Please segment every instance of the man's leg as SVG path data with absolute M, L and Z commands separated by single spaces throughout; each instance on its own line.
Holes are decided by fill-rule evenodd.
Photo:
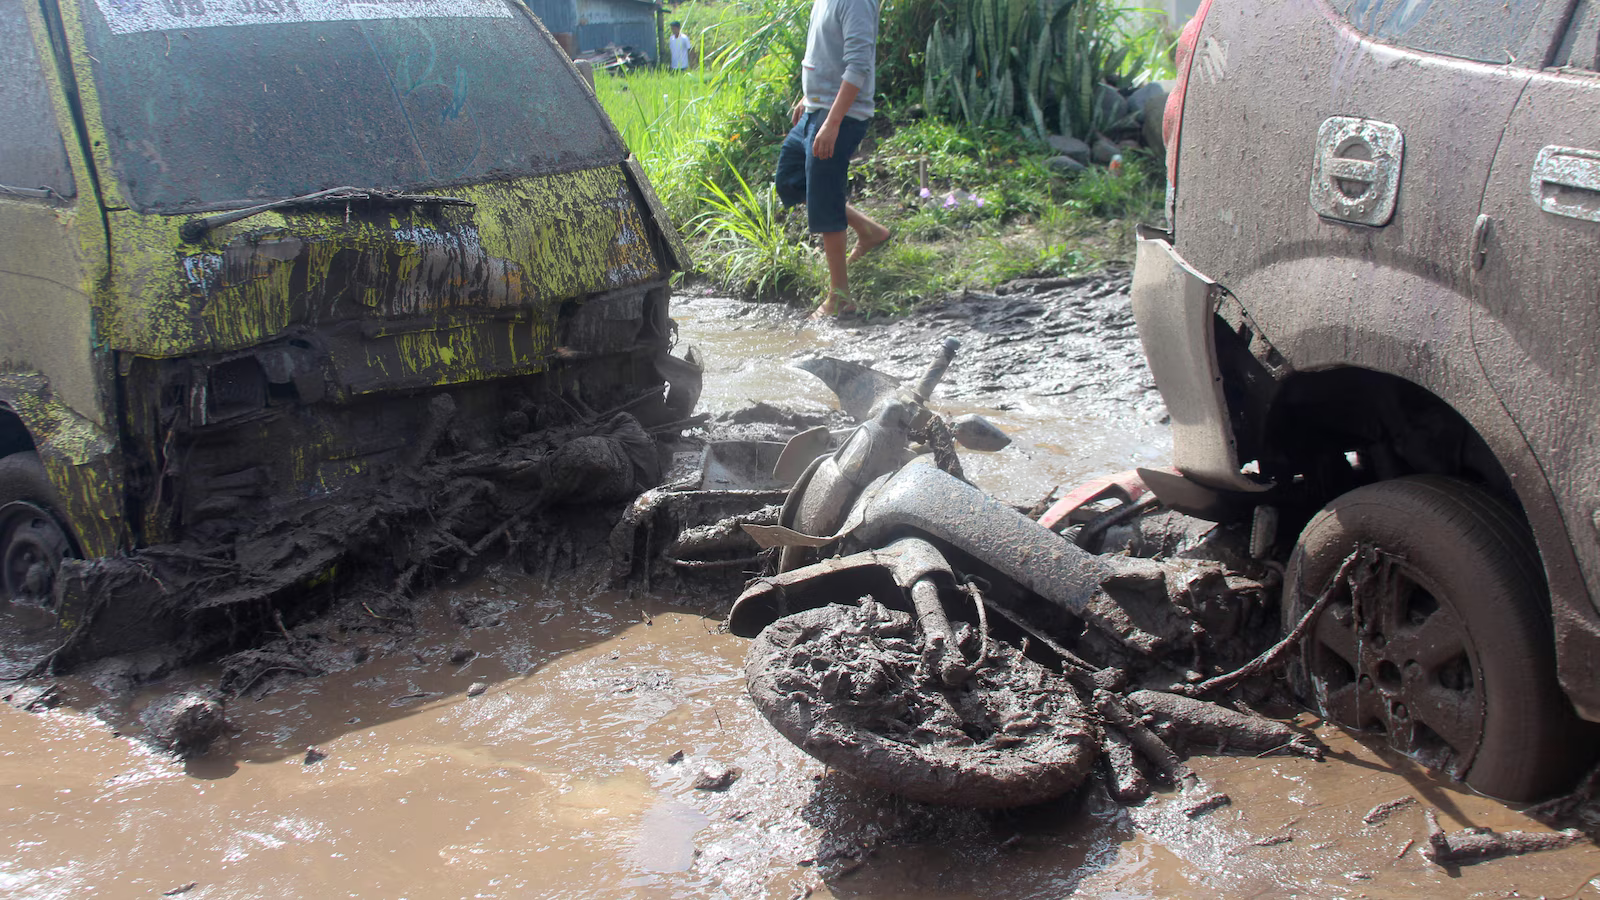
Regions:
M 829 292 L 816 311 L 815 315 L 833 317 L 843 311 L 842 304 L 848 302 L 850 297 L 846 251 L 846 231 L 841 230 L 820 233 L 829 275 Z
M 857 240 L 855 248 L 848 258 L 848 262 L 854 262 L 889 239 L 892 234 L 891 229 L 872 219 L 848 202 L 845 208 L 846 219 L 849 225 L 857 234 Z
M 829 290 L 816 312 L 817 316 L 837 316 L 851 303 L 848 269 L 846 230 L 859 222 L 866 231 L 857 228 L 858 236 L 868 234 L 879 240 L 876 229 L 883 228 L 847 203 L 849 161 L 865 132 L 865 122 L 846 118 L 841 125 L 833 154 L 829 159 L 817 159 L 813 154 L 807 157 L 807 190 L 808 224 L 811 231 L 820 235 L 829 276 Z M 812 138 L 822 119 L 819 113 L 807 135 Z

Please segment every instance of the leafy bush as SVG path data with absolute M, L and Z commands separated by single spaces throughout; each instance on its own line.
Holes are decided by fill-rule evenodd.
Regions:
M 958 7 L 953 21 L 934 24 L 926 42 L 924 101 L 931 109 L 972 127 L 1024 122 L 1039 141 L 1054 131 L 1086 138 L 1128 126 L 1117 103 L 1101 101 L 1110 80 L 1148 78 L 1143 58 L 1131 72 L 1123 34 L 1132 13 L 1112 0 L 954 0 Z

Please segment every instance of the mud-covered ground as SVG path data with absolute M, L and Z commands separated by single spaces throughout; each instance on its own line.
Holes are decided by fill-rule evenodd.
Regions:
M 1000 454 L 964 453 L 963 468 L 984 488 L 1011 503 L 1032 503 L 1055 485 L 1071 485 L 1093 475 L 1164 463 L 1171 449 L 1165 411 L 1143 359 L 1127 298 L 1129 276 L 1125 274 L 1016 283 L 1004 287 L 1005 295 L 969 293 L 931 304 L 915 316 L 886 325 L 869 322 L 810 323 L 804 311 L 772 305 L 743 303 L 690 287 L 675 299 L 674 316 L 681 325 L 681 344 L 698 348 L 708 369 L 700 408 L 715 413 L 732 413 L 759 399 L 800 411 L 836 409 L 835 397 L 818 379 L 792 365 L 810 356 L 827 355 L 862 363 L 911 381 L 921 374 L 945 337 L 955 337 L 962 345 L 932 401 L 946 416 L 978 411 L 1000 425 L 1016 442 Z
M 1198 757 L 1191 764 L 1233 804 L 1191 820 L 1171 793 L 1125 809 L 1094 787 L 1045 806 L 999 813 L 925 807 L 854 785 L 780 738 L 743 693 L 744 640 L 719 632 L 719 618 L 674 596 L 599 590 L 609 573 L 601 545 L 585 532 L 523 573 L 506 564 L 423 595 L 408 616 L 373 608 L 373 631 L 349 642 L 365 661 L 318 679 L 271 672 L 227 708 L 236 732 L 201 757 L 182 763 L 137 741 L 139 711 L 180 688 L 216 686 L 220 669 L 198 666 L 128 696 L 112 680 L 62 679 L 33 713 L 22 709 L 38 688 L 19 691 L 0 710 L 0 893 L 3 897 L 804 897 L 1579 897 L 1600 895 L 1600 851 L 1592 844 L 1449 870 L 1423 860 L 1425 809 L 1437 809 L 1445 827 L 1545 830 L 1545 826 L 1302 716 L 1332 750 L 1325 762 L 1289 757 Z M 700 346 L 709 368 L 702 407 L 720 414 L 758 400 L 820 411 L 832 395 L 789 363 L 811 351 L 851 358 L 912 376 L 944 336 L 965 344 L 934 405 L 948 411 L 985 410 L 1019 439 L 1002 454 L 962 456 L 981 485 L 1019 503 L 1093 474 L 1162 461 L 1168 449 L 1158 400 L 1139 361 L 1122 278 L 1066 286 L 1041 294 L 953 301 L 902 325 L 807 326 L 792 312 L 692 294 L 677 301 L 683 341 Z M 1386 819 L 1368 811 L 1407 796 Z

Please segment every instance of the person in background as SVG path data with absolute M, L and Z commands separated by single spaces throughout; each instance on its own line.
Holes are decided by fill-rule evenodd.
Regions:
M 820 234 L 829 273 L 829 291 L 811 317 L 826 318 L 852 311 L 847 265 L 889 240 L 892 231 L 846 202 L 849 161 L 866 132 L 867 124 L 874 113 L 876 44 L 879 12 L 876 0 L 813 0 L 802 77 L 802 95 L 792 111 L 793 128 L 781 146 L 775 177 L 778 194 L 786 206 L 806 203 L 809 231 Z M 846 259 L 846 227 L 857 232 L 855 251 Z
M 692 45 L 687 35 L 682 34 L 681 22 L 673 21 L 668 24 L 671 32 L 668 42 L 671 69 L 674 73 L 685 72 L 689 68 Z

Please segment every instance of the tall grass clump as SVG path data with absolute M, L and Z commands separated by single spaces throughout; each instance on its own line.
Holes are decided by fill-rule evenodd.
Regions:
M 674 75 L 663 69 L 644 69 L 622 75 L 597 77 L 596 94 L 631 151 L 639 158 L 666 207 L 681 221 L 692 215 L 698 192 L 699 171 L 710 147 L 738 136 L 727 128 L 740 117 L 745 101 L 744 92 L 731 85 L 719 85 L 716 75 L 699 72 Z
M 754 188 L 731 163 L 726 165 L 735 184 L 730 191 L 713 179 L 702 180 L 704 211 L 690 222 L 689 233 L 706 255 L 715 258 L 720 281 L 753 299 L 766 299 L 813 289 L 820 284 L 815 273 L 815 254 L 807 244 L 788 235 L 773 185 L 766 183 Z

